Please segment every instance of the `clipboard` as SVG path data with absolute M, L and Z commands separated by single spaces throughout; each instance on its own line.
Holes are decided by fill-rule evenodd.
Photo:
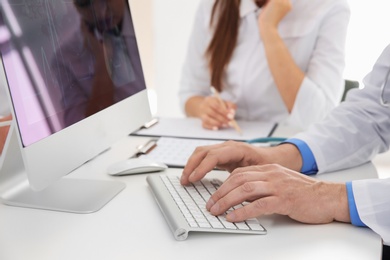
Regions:
M 237 121 L 241 128 L 242 134 L 236 132 L 234 128 L 226 128 L 215 131 L 202 128 L 201 120 L 197 118 L 176 118 L 163 117 L 159 118 L 154 118 L 151 123 L 147 123 L 137 131 L 131 134 L 137 136 L 164 137 L 170 137 L 187 138 L 207 140 L 225 140 L 246 141 L 255 139 L 261 137 L 261 138 L 270 137 L 277 127 L 277 123 L 273 122 L 246 121 L 238 120 Z

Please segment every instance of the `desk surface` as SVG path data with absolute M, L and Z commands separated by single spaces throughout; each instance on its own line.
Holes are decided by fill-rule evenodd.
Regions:
M 145 138 L 129 137 L 114 145 L 112 149 L 93 160 L 68 176 L 74 178 L 115 180 L 125 182 L 127 187 L 102 209 L 95 213 L 82 215 L 6 206 L 0 203 L 0 259 L 8 260 L 29 259 L 49 260 L 56 259 L 178 259 L 239 259 L 243 257 L 249 259 L 381 259 L 381 238 L 368 228 L 358 228 L 349 224 L 337 223 L 322 225 L 313 225 L 301 224 L 283 216 L 267 216 L 259 219 L 268 231 L 267 235 L 208 234 L 202 233 L 190 233 L 188 239 L 180 242 L 175 240 L 148 187 L 145 174 L 120 177 L 111 177 L 106 174 L 106 167 L 112 163 L 126 158 L 134 152 L 136 146 L 145 142 Z M 349 170 L 342 174 L 332 173 L 318 176 L 318 178 L 339 181 L 369 177 L 375 177 L 376 173 L 372 163 L 358 168 Z M 181 169 L 169 169 L 161 174 L 173 174 L 180 175 Z M 227 173 L 215 171 L 212 175 L 223 178 Z

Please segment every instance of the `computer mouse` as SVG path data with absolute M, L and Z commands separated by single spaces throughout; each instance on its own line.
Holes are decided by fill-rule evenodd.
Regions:
M 158 162 L 153 161 L 145 158 L 131 158 L 126 160 L 115 163 L 109 166 L 107 170 L 109 175 L 114 176 L 118 176 L 134 174 L 146 173 L 153 172 L 162 171 L 168 168 L 164 163 Z

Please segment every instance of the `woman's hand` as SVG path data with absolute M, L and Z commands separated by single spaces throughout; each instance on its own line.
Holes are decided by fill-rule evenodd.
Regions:
M 292 8 L 291 0 L 268 0 L 261 12 L 258 19 L 259 30 L 262 41 L 263 41 L 265 53 L 270 71 L 276 86 L 289 113 L 293 111 L 299 90 L 305 77 L 305 73 L 296 63 L 289 49 L 283 40 L 278 30 L 278 26 L 280 22 Z
M 268 0 L 266 4 L 263 7 L 263 9 L 259 16 L 258 23 L 259 21 L 259 27 L 260 29 L 264 27 L 276 28 L 277 29 L 279 23 L 287 14 L 292 9 L 292 5 L 290 0 Z
M 205 97 L 196 96 L 191 98 L 187 101 L 186 107 L 187 115 L 197 117 L 202 120 L 202 125 L 205 129 L 216 130 L 223 128 L 230 127 L 231 123 L 230 122 L 234 119 L 236 107 L 234 103 L 227 101 L 222 101 L 225 105 L 221 104 L 221 101 L 217 98 L 213 96 L 209 96 Z

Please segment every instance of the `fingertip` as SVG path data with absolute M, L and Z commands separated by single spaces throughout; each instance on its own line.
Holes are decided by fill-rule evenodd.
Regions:
M 197 181 L 196 176 L 196 171 L 194 171 L 189 175 L 188 180 L 190 182 L 196 182 Z
M 226 220 L 230 222 L 238 222 L 237 220 L 237 216 L 234 211 L 226 215 Z
M 180 179 L 180 184 L 183 185 L 187 185 L 188 184 L 188 180 L 187 179 L 183 174 Z
M 216 216 L 221 214 L 220 211 L 221 208 L 218 202 L 216 203 L 211 207 L 209 211 L 211 214 Z
M 213 199 L 211 197 L 206 204 L 206 208 L 209 212 L 210 211 L 212 207 L 213 207 L 215 203 Z

